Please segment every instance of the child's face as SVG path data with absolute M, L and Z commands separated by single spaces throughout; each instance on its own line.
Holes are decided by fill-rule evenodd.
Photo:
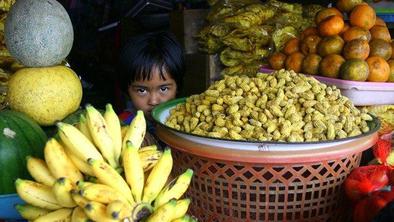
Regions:
M 141 80 L 135 81 L 130 84 L 128 88 L 128 92 L 132 102 L 135 108 L 144 112 L 146 118 L 151 119 L 151 112 L 154 107 L 159 104 L 167 101 L 176 97 L 177 86 L 175 80 L 170 77 L 170 75 L 164 72 L 165 80 L 161 78 L 159 70 L 156 68 L 152 70 L 152 78 L 149 80 Z

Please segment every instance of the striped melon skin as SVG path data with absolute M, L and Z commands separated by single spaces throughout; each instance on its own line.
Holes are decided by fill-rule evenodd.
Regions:
M 47 136 L 38 124 L 34 122 L 31 118 L 19 112 L 8 110 L 0 111 L 0 194 L 6 194 L 15 193 L 15 188 L 14 181 L 18 178 L 31 178 L 26 167 L 26 156 L 30 155 L 43 159 L 43 150 L 47 140 Z
M 7 48 L 12 56 L 26 67 L 43 67 L 57 65 L 61 63 L 66 58 L 70 52 L 72 47 L 74 36 L 72 24 L 67 12 L 61 4 L 55 0 L 22 0 L 16 2 L 11 8 L 6 18 L 4 30 L 4 36 Z

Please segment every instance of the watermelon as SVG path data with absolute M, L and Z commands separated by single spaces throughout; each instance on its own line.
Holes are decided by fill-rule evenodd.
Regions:
M 34 156 L 43 159 L 43 152 L 47 139 L 46 135 L 40 126 L 29 117 L 22 113 L 10 110 L 0 111 L 0 185 L 0 194 L 6 194 L 15 193 L 15 188 L 14 181 L 18 178 L 31 179 L 26 167 L 26 156 Z

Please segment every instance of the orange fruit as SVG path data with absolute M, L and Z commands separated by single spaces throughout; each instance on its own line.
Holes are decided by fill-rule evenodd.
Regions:
M 342 36 L 345 42 L 348 42 L 354 39 L 358 39 L 359 38 L 365 40 L 370 41 L 371 37 L 371 35 L 369 31 L 360 27 L 356 26 L 352 26 L 342 34 Z
M 377 82 L 385 82 L 389 79 L 390 73 L 390 67 L 388 63 L 382 58 L 378 56 L 371 56 L 373 57 L 369 57 L 366 61 L 368 63 L 369 69 L 369 74 L 367 79 L 368 81 Z
M 295 52 L 299 51 L 299 42 L 300 42 L 298 38 L 294 37 L 294 38 L 289 39 L 285 44 L 282 50 L 286 55 L 289 55 Z
M 374 26 L 383 26 L 387 27 L 387 25 L 383 19 L 377 16 L 376 15 L 376 20 Z
M 367 62 L 361 59 L 348 59 L 341 65 L 340 70 L 340 75 L 342 79 L 354 81 L 366 81 L 369 75 L 369 67 Z
M 360 4 L 356 6 L 355 6 L 353 10 L 351 12 L 349 17 L 350 23 L 350 24 L 354 26 L 358 26 L 368 30 L 372 28 L 375 24 L 376 20 L 376 13 L 375 11 L 372 7 L 367 4 Z
M 394 82 L 394 60 L 392 59 L 391 59 L 387 61 L 390 67 L 390 73 L 389 77 L 388 82 Z
M 391 42 L 391 36 L 389 30 L 386 26 L 377 26 L 375 25 L 369 30 L 371 34 L 371 38 L 374 39 L 382 39 L 388 42 Z
M 318 26 L 319 34 L 322 36 L 330 36 L 339 34 L 343 29 L 344 27 L 344 21 L 342 17 L 337 15 L 333 15 L 333 16 L 328 17 L 321 21 Z
M 391 42 L 392 54 L 390 58 L 393 59 L 394 59 L 394 43 L 392 40 Z
M 307 28 L 301 32 L 300 37 L 301 40 L 305 39 L 307 36 L 312 35 L 318 35 L 318 29 L 315 27 L 309 27 Z
M 325 8 L 321 10 L 316 14 L 315 18 L 315 22 L 318 26 L 320 23 L 320 22 L 324 20 L 324 19 L 329 17 L 335 15 L 342 17 L 343 17 L 343 14 L 337 9 L 333 7 L 329 7 L 331 8 Z
M 342 34 L 347 31 L 350 27 L 350 25 L 346 22 L 345 21 L 344 26 L 340 33 L 338 34 Z
M 370 48 L 368 42 L 368 41 L 360 39 L 353 39 L 345 44 L 343 51 L 343 55 L 345 59 L 354 59 L 356 58 L 364 60 L 368 57 L 370 52 Z
M 302 72 L 306 74 L 310 74 L 313 75 L 319 74 L 318 73 L 319 64 L 322 58 L 319 55 L 315 54 L 309 54 L 304 58 L 302 66 Z
M 293 70 L 293 71 L 298 73 L 301 72 L 302 68 L 302 66 L 303 60 L 305 56 L 300 52 L 295 52 L 290 55 L 289 55 L 285 61 L 285 66 L 287 70 Z
M 386 60 L 390 59 L 392 55 L 392 49 L 391 44 L 381 39 L 373 39 L 369 42 L 370 50 L 369 57 L 374 56 L 379 56 Z
M 318 47 L 318 54 L 323 57 L 330 54 L 341 54 L 344 45 L 344 41 L 339 35 L 336 35 L 332 36 L 327 36 L 325 37 L 319 42 Z
M 349 12 L 357 5 L 363 2 L 363 0 L 337 0 L 336 5 L 336 6 L 340 11 L 345 12 Z
M 313 35 L 310 35 L 306 37 L 306 38 L 301 41 L 300 50 L 304 55 L 306 55 L 312 53 L 316 53 L 317 51 L 317 47 L 319 43 L 321 40 L 320 36 L 311 34 Z
M 338 78 L 341 65 L 345 62 L 345 60 L 341 55 L 335 54 L 331 54 L 326 56 L 320 61 L 319 70 L 319 74 L 326 77 L 337 78 Z
M 280 52 L 275 52 L 268 58 L 268 62 L 269 64 L 272 69 L 277 70 L 281 69 L 285 67 L 285 61 L 287 56 L 284 54 Z

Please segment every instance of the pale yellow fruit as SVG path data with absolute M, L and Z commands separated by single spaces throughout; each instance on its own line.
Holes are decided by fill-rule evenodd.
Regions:
M 11 109 L 22 112 L 30 116 L 40 124 L 45 126 L 52 125 L 57 121 L 64 119 L 68 115 L 78 109 L 82 98 L 82 86 L 80 80 L 73 70 L 65 66 L 55 66 L 51 67 L 31 68 L 24 68 L 19 70 L 11 76 L 8 85 L 7 99 Z

